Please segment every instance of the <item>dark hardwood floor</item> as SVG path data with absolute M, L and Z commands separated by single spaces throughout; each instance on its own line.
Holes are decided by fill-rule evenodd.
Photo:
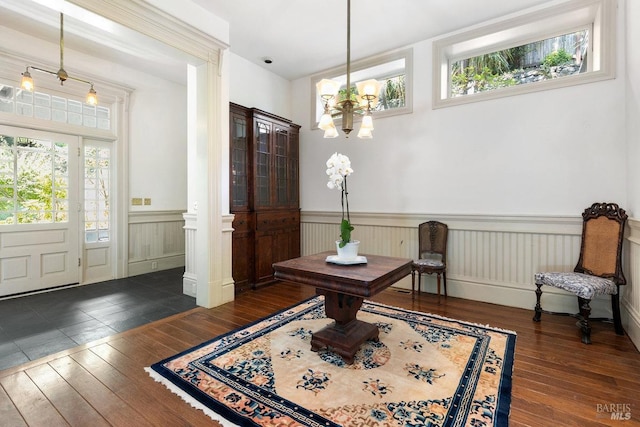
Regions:
M 191 407 L 161 385 L 153 381 L 143 369 L 155 362 L 313 295 L 313 288 L 283 283 L 278 283 L 257 290 L 241 293 L 234 301 L 212 309 L 197 308 L 15 367 L 0 372 L 0 426 L 15 426 L 198 426 L 217 425 L 201 412 Z M 615 335 L 612 324 L 598 323 L 593 324 L 592 345 L 583 345 L 574 318 L 543 315 L 541 324 L 532 321 L 535 296 L 532 290 L 532 310 L 525 310 L 424 293 L 414 300 L 408 292 L 388 289 L 372 299 L 383 303 L 516 331 L 517 336 L 510 422 L 510 426 L 640 426 L 640 354 L 628 337 Z M 608 410 L 611 404 L 629 405 L 632 419 L 627 421 L 611 420 Z

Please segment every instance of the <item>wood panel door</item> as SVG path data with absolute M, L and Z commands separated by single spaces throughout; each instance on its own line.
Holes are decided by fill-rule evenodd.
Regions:
M 81 279 L 79 251 L 80 246 L 79 229 L 79 212 L 81 205 L 79 198 L 79 137 L 4 126 L 0 126 L 0 296 L 4 296 L 30 292 L 63 285 L 78 283 Z

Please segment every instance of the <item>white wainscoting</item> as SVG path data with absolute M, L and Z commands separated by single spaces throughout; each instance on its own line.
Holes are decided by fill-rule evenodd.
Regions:
M 183 276 L 183 293 L 193 297 L 197 297 L 198 275 L 198 269 L 196 252 L 197 236 L 197 213 L 183 213 L 186 252 L 185 257 L 185 272 Z M 220 267 L 221 293 L 223 301 L 232 301 L 235 296 L 235 286 L 232 274 L 232 235 L 233 231 L 232 224 L 234 216 L 232 214 L 222 215 L 222 237 L 219 248 L 222 254 Z
M 640 220 L 636 219 L 632 219 L 628 221 L 628 236 L 625 242 L 628 250 L 624 269 L 628 283 L 624 288 L 622 292 L 622 301 L 621 306 L 623 325 L 627 333 L 631 338 L 637 348 L 640 349 Z
M 185 237 L 183 211 L 145 211 L 143 212 L 129 212 L 128 236 L 129 240 L 128 249 L 128 275 L 132 276 L 159 270 L 181 267 L 185 265 Z
M 186 252 L 185 255 L 185 272 L 183 276 L 183 293 L 195 298 L 197 295 L 197 278 L 196 249 L 197 219 L 197 214 L 193 213 L 184 213 L 183 217 L 185 221 L 184 226 Z
M 360 240 L 360 253 L 412 258 L 418 256 L 418 224 L 430 220 L 445 222 L 449 227 L 447 284 L 448 292 L 451 296 L 528 309 L 532 311 L 535 305 L 534 273 L 540 271 L 572 271 L 579 257 L 582 217 L 511 216 L 387 214 L 351 213 L 351 219 L 355 228 L 352 238 Z M 629 335 L 636 334 L 640 336 L 640 291 L 633 286 L 633 282 L 640 283 L 640 226 L 638 221 L 629 220 L 631 233 L 625 242 L 625 272 L 628 282 L 623 294 L 622 305 Z M 303 255 L 327 251 L 335 251 L 335 241 L 339 233 L 340 213 L 302 212 L 301 241 Z M 553 311 L 578 312 L 577 297 L 560 290 L 543 288 L 542 308 Z M 592 303 L 592 316 L 597 317 L 611 317 L 610 297 L 597 297 Z M 435 277 L 424 276 L 422 281 L 423 291 L 436 292 Z M 396 286 L 411 289 L 411 277 L 399 281 Z

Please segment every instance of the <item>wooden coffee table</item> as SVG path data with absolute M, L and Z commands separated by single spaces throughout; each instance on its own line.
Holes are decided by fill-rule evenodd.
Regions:
M 317 293 L 325 296 L 325 313 L 335 322 L 312 334 L 311 348 L 314 352 L 326 347 L 343 357 L 346 363 L 352 364 L 354 355 L 365 341 L 378 339 L 378 326 L 357 319 L 356 316 L 365 298 L 373 296 L 411 273 L 412 260 L 408 259 L 373 255 L 365 255 L 368 263 L 353 265 L 338 265 L 326 262 L 327 256 L 336 254 L 330 251 L 318 254 L 296 258 L 273 264 L 276 279 L 312 286 L 316 288 Z

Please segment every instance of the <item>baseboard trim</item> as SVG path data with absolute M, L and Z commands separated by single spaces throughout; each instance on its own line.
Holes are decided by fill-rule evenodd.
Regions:
M 621 315 L 623 327 L 625 331 L 638 350 L 640 351 L 640 315 L 631 305 L 628 301 L 623 299 L 621 302 Z
M 129 276 L 133 276 L 141 274 L 145 274 L 157 271 L 166 270 L 185 266 L 185 256 L 182 254 L 168 257 L 147 259 L 142 261 L 130 262 L 128 265 Z
M 184 294 L 195 298 L 197 295 L 197 278 L 193 273 L 185 272 L 183 276 L 183 292 Z

